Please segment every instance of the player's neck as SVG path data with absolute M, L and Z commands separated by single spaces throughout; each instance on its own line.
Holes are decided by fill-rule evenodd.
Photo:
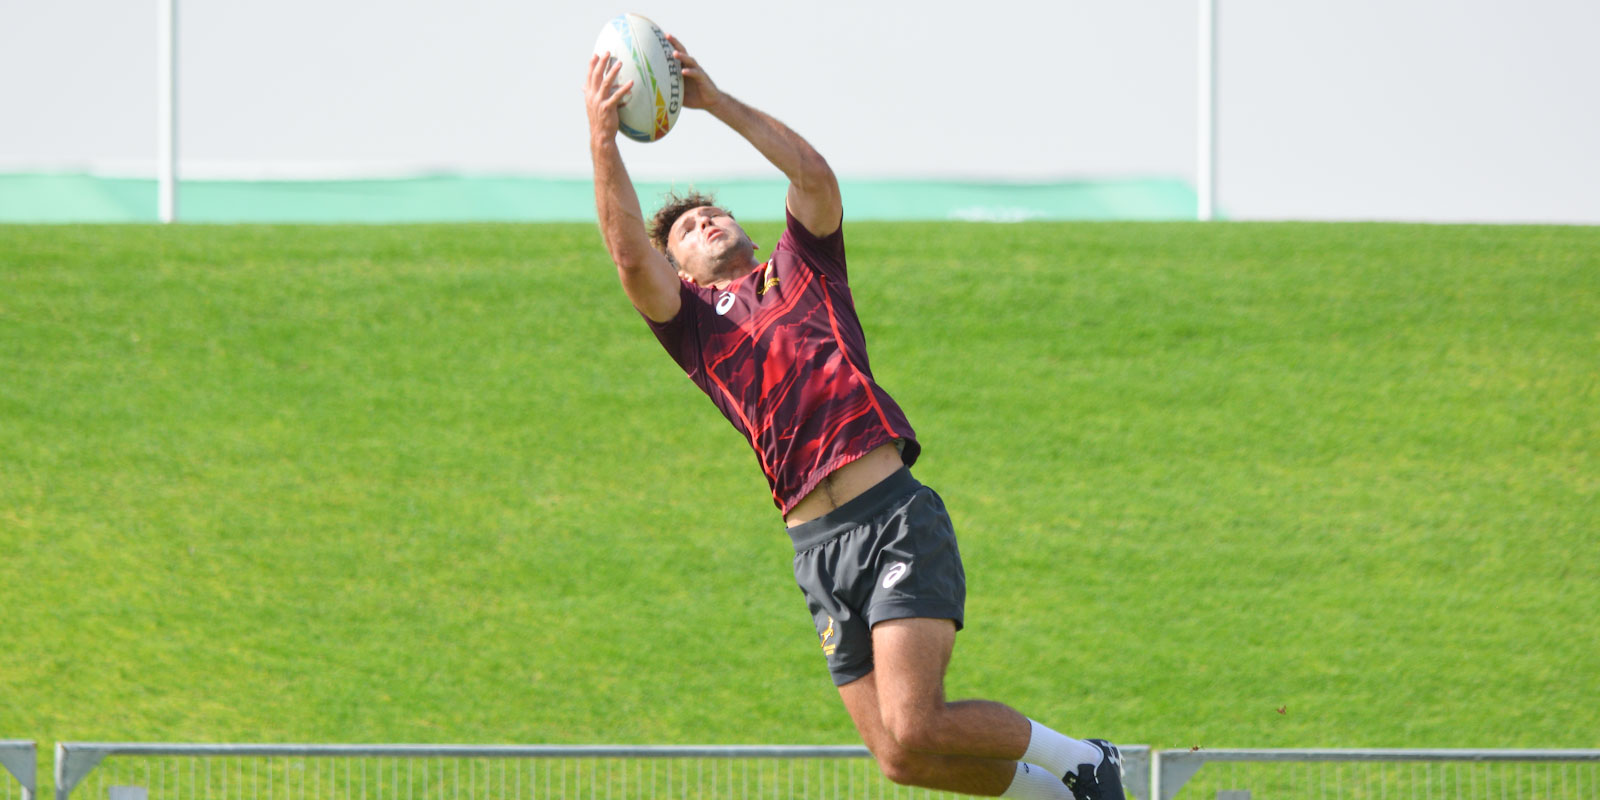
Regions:
M 694 281 L 699 285 L 719 289 L 725 289 L 730 285 L 762 265 L 751 255 L 744 259 L 733 259 L 717 265 L 705 279 Z

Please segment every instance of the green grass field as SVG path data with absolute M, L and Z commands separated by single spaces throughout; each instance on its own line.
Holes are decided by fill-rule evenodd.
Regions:
M 830 683 L 788 563 L 792 553 L 749 448 L 664 354 L 627 303 L 591 225 L 468 225 L 377 227 L 0 227 L 0 739 L 79 740 L 539 743 L 852 743 L 855 735 Z M 999 698 L 1065 731 L 1163 747 L 1600 747 L 1600 228 L 1323 224 L 1026 224 L 1010 226 L 886 223 L 848 228 L 853 284 L 879 378 L 906 409 L 926 448 L 916 474 L 943 494 L 961 535 L 972 596 L 950 677 L 951 695 Z M 775 241 L 774 225 L 752 225 L 757 241 Z

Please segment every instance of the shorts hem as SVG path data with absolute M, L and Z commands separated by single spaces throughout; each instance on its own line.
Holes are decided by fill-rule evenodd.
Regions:
M 916 606 L 891 603 L 878 604 L 869 609 L 872 616 L 867 620 L 869 629 L 880 623 L 898 619 L 919 618 L 948 619 L 954 622 L 958 631 L 964 629 L 964 609 L 954 605 L 935 605 L 924 602 Z
M 841 687 L 870 675 L 875 670 L 875 663 L 869 659 L 862 663 L 845 667 L 836 668 L 830 664 L 829 671 L 836 687 Z

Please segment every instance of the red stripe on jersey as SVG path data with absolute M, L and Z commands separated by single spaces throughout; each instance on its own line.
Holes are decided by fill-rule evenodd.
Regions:
M 784 303 L 765 313 L 760 314 L 753 320 L 754 324 L 751 336 L 753 340 L 759 338 L 770 327 L 778 322 L 801 301 L 814 278 L 810 271 L 801 271 L 803 279 L 798 285 L 791 287 L 785 287 L 788 298 Z
M 869 402 L 861 403 L 860 408 L 852 408 L 842 412 L 842 416 L 838 419 L 831 429 L 827 431 L 827 436 L 824 441 L 843 434 L 851 423 L 873 410 L 873 404 Z M 819 448 L 818 453 L 822 453 Z
M 707 370 L 705 374 L 729 400 L 728 406 L 735 411 L 756 453 L 760 467 L 772 486 L 774 499 L 781 505 L 781 499 L 777 496 L 776 486 L 777 474 L 767 462 L 763 449 L 757 445 L 757 441 L 753 426 L 745 414 L 737 398 L 714 372 Z
M 839 343 L 840 351 L 860 381 L 867 387 L 866 396 L 877 414 L 881 423 L 886 429 L 894 430 L 895 428 L 879 404 L 875 395 L 871 390 L 872 382 L 865 379 L 861 369 L 851 360 L 849 350 L 839 331 L 837 318 L 833 305 L 826 279 L 818 277 L 822 281 L 823 297 L 829 321 L 835 340 Z
M 801 302 L 812 278 L 810 272 L 805 272 L 803 281 L 794 287 L 793 291 L 787 292 L 787 298 L 780 304 L 770 309 L 765 309 L 760 312 L 750 321 L 745 331 L 753 346 L 767 329 L 778 322 Z M 729 348 L 720 358 L 708 364 L 708 369 L 714 369 L 736 353 L 737 348 Z M 725 291 L 734 291 L 737 287 L 729 286 Z

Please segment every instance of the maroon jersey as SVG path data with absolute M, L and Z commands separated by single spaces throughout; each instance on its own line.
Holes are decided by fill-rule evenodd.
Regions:
M 912 429 L 896 402 L 875 382 L 869 367 L 864 337 L 848 286 L 842 230 L 818 239 L 787 213 L 787 226 L 769 260 L 724 289 L 697 286 L 685 280 L 680 285 L 681 309 L 666 323 L 647 322 L 666 350 L 750 443 L 769 482 L 775 503 L 785 515 L 829 473 L 888 442 L 902 439 L 902 459 L 910 466 L 921 452 Z

